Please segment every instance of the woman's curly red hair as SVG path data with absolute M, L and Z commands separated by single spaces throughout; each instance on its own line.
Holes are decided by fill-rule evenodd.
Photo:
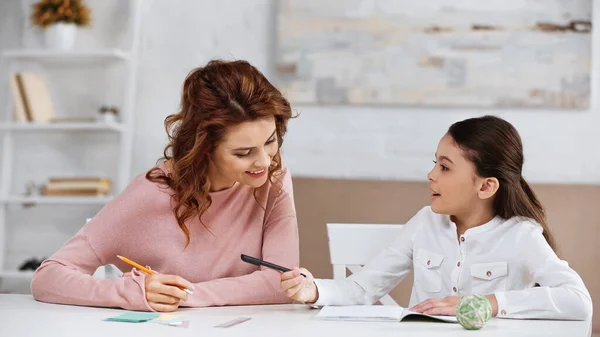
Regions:
M 210 206 L 212 201 L 209 192 L 211 187 L 208 178 L 209 161 L 214 150 L 225 135 L 228 128 L 241 123 L 274 116 L 279 147 L 281 147 L 287 128 L 287 122 L 292 116 L 290 104 L 276 88 L 269 82 L 259 70 L 245 61 L 231 61 L 213 60 L 203 67 L 196 68 L 189 73 L 183 84 L 180 112 L 170 115 L 164 120 L 169 142 L 164 151 L 162 160 L 170 162 L 169 173 L 165 174 L 160 168 L 156 167 L 146 173 L 146 178 L 150 181 L 166 185 L 172 190 L 175 203 L 173 211 L 179 226 L 186 235 L 187 245 L 190 241 L 189 230 L 186 225 L 186 221 L 195 216 L 200 218 Z M 280 173 L 282 164 L 279 150 L 274 157 L 268 173 L 269 181 L 273 182 L 273 175 Z

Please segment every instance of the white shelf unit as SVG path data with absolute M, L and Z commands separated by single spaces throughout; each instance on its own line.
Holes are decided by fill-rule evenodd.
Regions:
M 64 123 L 9 123 L 0 123 L 0 131 L 25 132 L 52 131 L 101 131 L 126 132 L 126 125 L 119 123 L 89 122 L 79 123 L 80 122 Z
M 91 205 L 102 206 L 112 200 L 113 196 L 93 197 L 58 197 L 13 195 L 11 185 L 12 181 L 14 136 L 23 133 L 44 135 L 50 132 L 103 132 L 114 133 L 119 139 L 118 177 L 113 185 L 113 193 L 118 194 L 124 189 L 130 180 L 131 168 L 131 155 L 133 140 L 134 109 L 137 69 L 137 51 L 141 24 L 142 0 L 128 0 L 129 19 L 128 50 L 112 49 L 61 51 L 38 49 L 21 49 L 5 50 L 1 55 L 2 61 L 9 65 L 9 72 L 12 64 L 23 62 L 34 63 L 43 67 L 57 64 L 61 66 L 89 64 L 93 66 L 118 63 L 124 65 L 124 99 L 120 108 L 120 121 L 111 123 L 97 122 L 22 123 L 13 121 L 13 105 L 9 98 L 6 114 L 8 119 L 0 122 L 0 136 L 2 140 L 2 149 L 0 185 L 0 286 L 3 280 L 12 279 L 29 283 L 34 272 L 29 271 L 21 271 L 6 268 L 5 260 L 7 251 L 6 230 L 10 224 L 6 221 L 10 205 L 48 205 L 52 206 L 71 205 Z M 84 224 L 85 219 L 73 219 Z M 55 207 L 45 207 L 51 212 Z
M 0 276 L 4 279 L 14 279 L 19 280 L 30 281 L 32 278 L 34 272 L 32 271 L 3 271 Z
M 33 60 L 41 62 L 84 62 L 113 61 L 127 61 L 130 57 L 130 53 L 119 49 L 106 49 L 83 51 L 58 51 L 50 50 L 24 49 L 18 50 L 7 50 L 2 53 L 4 58 L 16 60 Z
M 46 205 L 103 205 L 112 200 L 112 196 L 87 197 L 49 196 L 36 196 L 32 197 L 26 196 L 17 196 L 13 195 L 2 199 L 0 199 L 0 202 L 4 204 L 20 204 L 39 205 L 37 204 Z
M 85 61 L 125 61 L 129 59 L 130 53 L 119 49 L 105 49 L 76 51 L 62 51 L 38 49 L 11 49 L 3 52 L 2 54 L 5 58 L 19 60 L 34 60 L 44 62 L 56 61 L 65 62 L 65 61 L 70 62 L 74 61 L 78 62 Z

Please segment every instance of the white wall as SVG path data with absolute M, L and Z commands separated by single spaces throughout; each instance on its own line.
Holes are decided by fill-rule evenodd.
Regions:
M 296 176 L 423 180 L 430 166 L 437 142 L 451 123 L 467 117 L 489 113 L 505 117 L 517 127 L 523 138 L 526 154 L 525 177 L 534 182 L 571 183 L 600 183 L 600 142 L 594 132 L 600 124 L 599 95 L 594 95 L 592 111 L 544 111 L 405 109 L 401 108 L 293 106 L 302 116 L 290 122 L 290 130 L 284 146 L 285 159 Z M 212 58 L 247 59 L 273 79 L 275 10 L 274 1 L 263 0 L 241 1 L 234 0 L 212 1 L 197 1 L 191 0 L 169 1 L 145 0 L 138 77 L 138 89 L 136 103 L 136 128 L 133 174 L 144 172 L 160 155 L 166 140 L 162 124 L 164 117 L 177 110 L 181 85 L 187 72 Z M 116 1 L 88 0 L 94 11 L 96 22 L 90 33 L 81 36 L 77 46 L 112 45 L 122 42 L 122 36 L 114 28 L 114 22 L 124 19 L 118 15 L 120 7 Z M 1 44 L 14 46 L 21 42 L 3 30 L 2 37 L 13 41 Z M 595 75 L 593 83 L 597 87 L 600 72 L 597 64 L 593 67 Z M 26 31 L 23 43 L 32 44 L 33 33 Z M 20 5 L 10 7 L 4 2 L 2 6 L 18 10 Z M 3 25 L 8 12 L 3 10 Z M 79 85 L 70 81 L 65 87 Z M 110 18 L 112 26 L 103 21 Z
M 595 95 L 593 105 L 596 111 L 495 111 L 386 108 L 293 106 L 302 116 L 289 123 L 290 130 L 284 144 L 284 157 L 295 176 L 423 180 L 430 167 L 438 140 L 451 123 L 471 116 L 492 113 L 506 118 L 516 126 L 523 137 L 526 159 L 524 174 L 530 181 L 560 183 L 600 183 L 600 141 L 595 133 L 600 123 L 600 114 L 597 110 L 600 95 Z M 155 161 L 157 150 L 162 148 L 164 140 L 161 133 L 162 116 L 175 109 L 182 80 L 188 70 L 214 57 L 247 59 L 266 73 L 269 77 L 273 77 L 275 9 L 271 1 L 205 1 L 151 2 L 144 18 L 144 37 L 140 71 L 137 121 L 141 127 L 135 141 L 146 150 L 136 153 L 134 172 L 142 172 Z M 153 24 L 164 20 L 164 16 L 178 18 L 169 24 Z M 594 66 L 596 88 L 600 75 L 598 64 Z
M 518 128 L 523 138 L 526 154 L 525 177 L 534 182 L 600 184 L 600 142 L 596 131 L 600 125 L 598 82 L 600 75 L 599 65 L 595 63 L 592 111 L 498 111 L 344 107 L 293 106 L 302 116 L 290 122 L 288 135 L 284 145 L 284 158 L 296 176 L 423 180 L 430 167 L 437 142 L 451 123 L 470 116 L 492 113 L 506 118 Z M 213 58 L 246 59 L 262 70 L 270 78 L 274 77 L 275 1 L 261 0 L 181 0 L 175 1 L 145 0 L 140 51 L 136 105 L 136 123 L 132 175 L 145 172 L 161 156 L 166 140 L 162 122 L 167 115 L 177 110 L 181 85 L 187 72 Z M 23 141 L 23 163 L 17 163 L 15 185 L 18 190 L 29 178 L 43 179 L 47 174 L 49 164 L 55 170 L 94 170 L 114 173 L 115 143 L 112 138 L 99 135 L 83 136 L 56 136 L 54 143 L 35 137 Z M 11 248 L 7 263 L 14 267 L 28 255 L 49 255 L 79 228 L 85 217 L 97 210 L 76 208 L 49 212 L 40 208 L 32 210 L 15 210 L 10 218 L 12 229 L 8 232 Z M 106 73 L 94 68 L 98 81 L 74 73 L 74 79 L 87 80 L 86 85 L 58 73 L 56 90 L 70 93 L 62 102 L 68 116 L 84 110 L 87 115 L 106 100 L 103 88 L 110 88 L 112 100 L 120 93 L 110 85 L 118 74 L 114 71 Z M 94 26 L 80 34 L 76 47 L 119 46 L 124 42 L 122 30 L 126 23 L 123 3 L 118 0 L 88 0 L 94 14 Z M 0 49 L 40 45 L 39 33 L 30 30 L 23 21 L 20 0 L 2 0 L 0 4 Z M 0 76 L 0 107 L 4 106 L 7 90 L 6 76 Z M 600 55 L 599 27 L 595 27 L 595 54 Z M 32 239 L 32 232 L 41 235 L 43 239 Z
M 296 176 L 423 180 L 430 167 L 437 142 L 451 123 L 471 116 L 492 113 L 506 118 L 516 126 L 522 135 L 526 154 L 525 177 L 535 182 L 570 183 L 600 183 L 600 141 L 595 135 L 600 122 L 598 98 L 596 94 L 593 105 L 596 111 L 499 111 L 410 109 L 294 106 L 301 117 L 290 122 L 290 130 L 284 146 L 285 159 Z M 184 76 L 188 70 L 215 57 L 247 59 L 273 78 L 275 8 L 270 1 L 230 1 L 207 1 L 151 2 L 144 18 L 144 35 L 139 82 L 140 88 L 137 103 L 137 120 L 140 126 L 135 142 L 145 150 L 136 153 L 134 172 L 142 172 L 153 163 L 165 140 L 161 133 L 162 118 L 177 107 L 179 90 Z M 166 17 L 177 17 L 176 21 L 157 25 Z M 595 85 L 600 72 L 595 64 Z
M 290 130 L 284 144 L 284 158 L 296 176 L 423 180 L 431 165 L 437 142 L 449 125 L 458 120 L 477 115 L 492 113 L 508 119 L 518 128 L 523 138 L 526 155 L 525 176 L 535 182 L 570 183 L 600 183 L 600 141 L 596 135 L 600 120 L 598 99 L 600 95 L 595 95 L 593 105 L 596 111 L 494 111 L 385 108 L 293 106 L 302 116 L 290 122 Z M 134 154 L 134 172 L 142 172 L 153 163 L 165 140 L 162 134 L 162 119 L 168 113 L 175 110 L 182 81 L 188 70 L 214 57 L 247 59 L 273 78 L 275 9 L 271 1 L 188 1 L 168 2 L 150 1 L 144 20 L 144 41 L 141 52 L 137 120 L 140 126 L 136 136 L 136 144 L 144 150 Z M 594 84 L 596 88 L 600 74 L 598 66 L 594 65 Z M 158 24 L 166 17 L 178 18 L 168 24 Z

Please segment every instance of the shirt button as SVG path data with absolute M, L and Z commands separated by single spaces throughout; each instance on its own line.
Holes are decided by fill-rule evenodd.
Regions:
M 501 313 L 501 315 L 504 315 L 502 316 L 506 315 L 506 311 L 504 310 L 502 310 Z
M 487 271 L 486 275 L 489 277 L 493 276 L 492 275 L 492 272 L 491 271 Z
M 429 259 L 427 262 L 427 265 L 430 265 L 431 261 Z
M 455 287 L 453 287 L 453 292 L 457 292 L 457 288 Z
M 461 265 L 460 260 L 457 264 L 457 267 L 460 267 Z
M 461 242 L 464 242 L 466 240 L 464 239 L 466 238 L 462 237 L 460 238 Z

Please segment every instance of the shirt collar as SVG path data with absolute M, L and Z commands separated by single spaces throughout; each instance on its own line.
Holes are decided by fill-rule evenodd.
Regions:
M 491 230 L 499 225 L 505 221 L 499 216 L 497 215 L 488 222 L 478 226 L 467 229 L 463 235 L 465 236 L 482 233 Z M 457 227 L 455 223 L 449 218 L 451 216 L 445 215 L 447 221 L 450 227 L 456 232 Z

